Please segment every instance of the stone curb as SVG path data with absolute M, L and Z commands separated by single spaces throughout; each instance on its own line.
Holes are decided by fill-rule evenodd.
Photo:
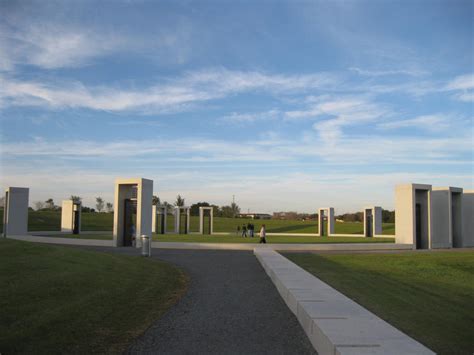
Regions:
M 265 250 L 255 248 L 254 253 L 289 308 L 296 316 L 315 349 L 321 355 L 332 354 L 356 355 L 371 354 L 434 354 L 432 351 L 400 331 L 350 299 L 273 250 Z

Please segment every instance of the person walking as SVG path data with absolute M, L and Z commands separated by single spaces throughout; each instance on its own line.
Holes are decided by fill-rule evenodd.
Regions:
M 250 224 L 250 237 L 252 237 L 253 239 L 254 235 L 254 230 L 255 228 L 253 224 L 254 223 Z
M 240 225 L 237 226 L 237 231 L 236 235 L 239 236 L 240 234 Z
M 250 237 L 254 237 L 253 236 L 252 224 L 250 223 L 248 223 L 247 228 L 248 232 L 248 236 Z
M 266 231 L 265 224 L 263 224 L 260 230 L 259 237 L 260 235 L 260 239 L 259 243 L 264 243 L 265 245 L 266 241 Z
M 247 237 L 247 227 L 244 223 L 243 225 L 242 228 L 242 237 L 245 237 L 243 238 Z

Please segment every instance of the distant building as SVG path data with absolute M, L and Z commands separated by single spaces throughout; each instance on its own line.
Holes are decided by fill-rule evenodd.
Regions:
M 283 212 L 274 212 L 273 215 L 273 219 L 288 220 L 297 220 L 299 217 L 298 213 L 293 211 L 285 212 L 281 211 Z
M 237 216 L 240 218 L 244 218 L 259 219 L 270 219 L 273 217 L 269 214 L 261 213 L 241 213 Z

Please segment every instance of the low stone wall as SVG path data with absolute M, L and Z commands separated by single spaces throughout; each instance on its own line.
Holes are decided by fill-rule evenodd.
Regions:
M 278 291 L 290 309 L 296 316 L 315 349 L 321 355 L 332 354 L 434 354 L 432 351 L 392 326 L 350 299 L 273 250 L 255 249 L 254 253 L 275 285 Z

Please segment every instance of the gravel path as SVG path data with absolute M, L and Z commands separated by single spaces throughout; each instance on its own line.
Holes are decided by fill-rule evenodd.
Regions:
M 129 348 L 129 353 L 157 353 L 171 354 L 315 354 L 314 350 L 294 315 L 289 310 L 252 252 L 232 251 L 153 250 L 154 256 L 182 267 L 189 274 L 191 279 L 188 292 L 178 304 L 148 329 L 149 330 Z
M 284 303 L 273 284 L 256 259 L 252 252 L 237 251 L 177 250 L 159 250 L 153 249 L 153 257 L 170 262 L 184 269 L 190 276 L 190 283 L 188 291 L 184 297 L 129 347 L 128 353 L 193 354 L 315 354 L 314 350 L 297 320 Z M 136 255 L 137 251 L 131 248 L 110 248 L 94 247 L 92 249 Z

